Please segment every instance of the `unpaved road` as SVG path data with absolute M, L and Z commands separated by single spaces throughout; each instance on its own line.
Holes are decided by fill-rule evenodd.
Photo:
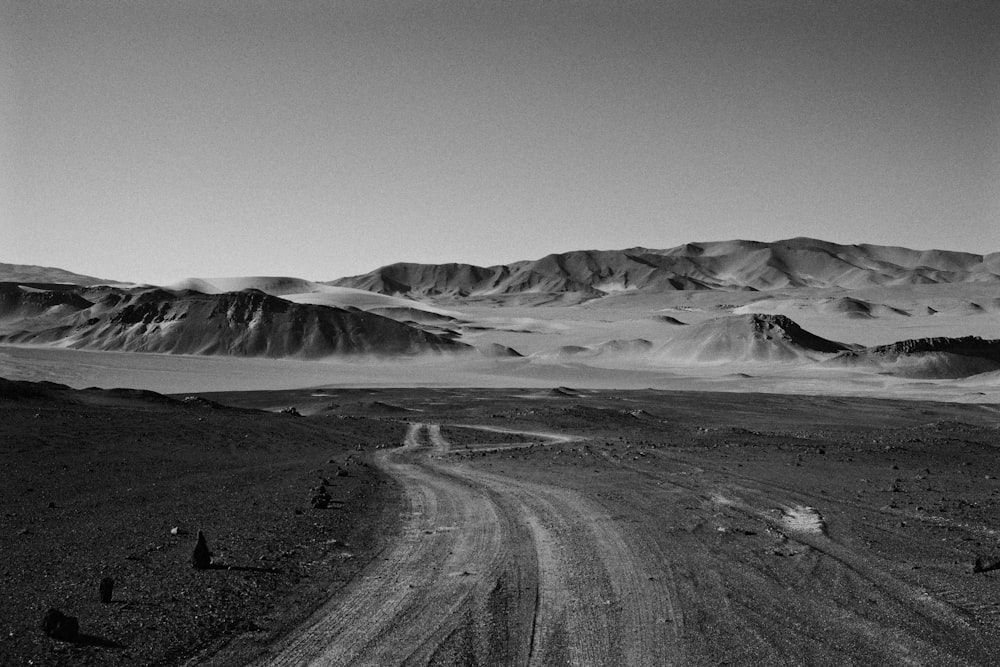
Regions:
M 411 424 L 403 448 L 380 453 L 379 463 L 405 485 L 407 511 L 399 541 L 363 576 L 321 609 L 299 630 L 258 663 L 264 665 L 401 665 L 405 664 L 592 665 L 664 665 L 677 659 L 673 644 L 683 620 L 674 611 L 669 582 L 651 582 L 643 564 L 649 555 L 632 549 L 606 514 L 572 490 L 519 481 L 448 461 L 449 446 L 437 425 Z M 552 442 L 569 442 L 575 439 L 555 434 Z M 546 437 L 545 433 L 524 433 L 535 439 Z
M 520 572 L 522 562 L 532 563 L 529 544 L 508 512 L 483 489 L 435 464 L 434 454 L 444 454 L 444 443 L 428 437 L 438 431 L 423 424 L 412 424 L 401 449 L 381 453 L 377 461 L 404 485 L 406 510 L 399 540 L 354 583 L 314 614 L 304 627 L 285 641 L 278 652 L 260 662 L 269 665 L 361 665 L 426 664 L 448 652 L 481 652 L 495 661 L 523 662 L 529 648 L 518 640 L 531 625 L 535 599 L 535 568 Z M 506 589 L 497 584 L 512 576 Z
M 802 434 L 768 436 L 734 430 L 744 443 L 733 446 L 732 435 L 684 431 L 707 445 L 671 444 L 669 423 L 631 410 L 621 423 L 634 434 L 615 443 L 559 433 L 464 424 L 479 435 L 452 445 L 437 423 L 411 423 L 402 448 L 378 451 L 377 463 L 404 486 L 406 507 L 401 534 L 385 554 L 257 663 L 263 665 L 814 665 L 991 665 L 1000 653 L 1000 609 L 995 602 L 992 575 L 972 575 L 967 544 L 984 550 L 998 536 L 988 519 L 947 519 L 945 498 L 967 468 L 943 476 L 954 455 L 909 453 L 900 446 L 859 447 L 869 441 L 822 440 L 837 456 L 798 447 Z M 591 412 L 551 410 L 544 418 L 590 424 Z M 935 421 L 926 430 L 903 432 L 899 443 L 923 443 L 941 428 Z M 894 480 L 891 490 L 871 486 L 875 477 Z M 966 455 L 981 451 L 979 444 L 961 444 Z M 798 467 L 811 456 L 823 465 Z M 933 514 L 925 504 L 940 497 Z M 903 478 L 902 467 L 917 473 Z

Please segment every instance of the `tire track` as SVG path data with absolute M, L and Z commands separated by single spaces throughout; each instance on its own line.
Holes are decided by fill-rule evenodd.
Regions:
M 628 463 L 621 464 L 642 481 L 635 491 L 656 495 L 671 487 L 683 490 L 717 510 L 759 521 L 784 539 L 805 548 L 813 568 L 810 579 L 814 584 L 852 591 L 855 600 L 841 601 L 840 616 L 832 616 L 822 597 L 803 595 L 788 600 L 789 607 L 797 607 L 801 620 L 822 618 L 828 629 L 866 644 L 873 657 L 878 650 L 902 664 L 982 664 L 981 653 L 984 643 L 969 621 L 975 616 L 980 627 L 993 624 L 1000 611 L 995 601 L 976 601 L 965 591 L 944 585 L 924 587 L 901 568 L 832 538 L 827 532 L 825 520 L 818 510 L 789 499 L 806 495 L 789 491 L 776 497 L 774 485 L 762 484 L 762 489 L 750 489 L 745 476 L 728 474 L 737 484 L 727 484 L 717 478 L 700 483 L 692 478 L 682 483 L 663 475 L 652 474 Z M 721 573 L 747 590 L 759 589 L 759 597 L 769 596 L 766 571 L 773 569 L 751 555 L 745 554 L 730 562 L 705 552 L 700 567 Z M 791 634 L 789 619 L 776 614 L 772 620 L 757 607 L 743 609 L 741 617 L 752 624 L 741 631 L 751 633 L 758 622 L 764 627 L 784 622 L 784 632 Z M 898 610 L 890 624 L 858 605 L 857 601 Z M 780 648 L 784 638 L 776 642 L 765 634 L 758 650 L 760 654 Z M 689 544 L 686 552 L 671 557 L 679 563 L 699 552 L 698 544 Z M 824 635 L 812 636 L 807 630 L 802 637 L 810 642 L 826 644 Z M 804 580 L 784 580 L 783 584 L 802 588 Z M 690 572 L 684 577 L 685 583 L 692 578 Z M 819 571 L 824 576 L 813 579 Z
M 551 485 L 533 483 L 479 471 L 467 470 L 463 473 L 483 483 L 498 493 L 516 500 L 533 536 L 539 564 L 539 601 L 533 626 L 530 665 L 568 664 L 581 665 L 633 665 L 654 666 L 684 664 L 680 641 L 684 626 L 671 577 L 655 579 L 647 569 L 647 564 L 659 560 L 650 552 L 641 552 L 634 547 L 642 542 L 629 535 L 601 509 L 573 490 Z M 565 444 L 586 440 L 581 436 L 463 425 L 467 428 L 534 437 L 548 444 Z M 536 441 L 495 446 L 477 446 L 475 451 L 490 451 L 539 445 Z
M 377 463 L 404 485 L 406 510 L 400 537 L 387 553 L 256 664 L 274 666 L 311 664 L 334 665 L 388 665 L 471 664 L 548 666 L 553 665 L 658 665 L 683 664 L 678 646 L 682 622 L 670 581 L 653 580 L 644 565 L 652 555 L 634 548 L 616 521 L 575 491 L 485 472 L 446 457 L 452 447 L 435 424 L 409 424 L 402 448 L 378 453 Z M 570 442 L 581 438 L 550 433 L 520 432 L 550 443 Z M 672 618 L 670 624 L 656 622 L 666 614 Z
M 334 665 L 383 665 L 427 663 L 439 645 L 465 620 L 461 612 L 472 600 L 486 598 L 500 577 L 506 554 L 510 554 L 497 506 L 487 495 L 461 481 L 438 473 L 423 463 L 422 424 L 410 424 L 402 449 L 379 454 L 378 463 L 403 484 L 407 509 L 400 537 L 381 562 L 368 567 L 360 577 L 316 612 L 307 623 L 255 664 L 279 666 L 311 664 Z
M 469 475 L 504 496 L 514 499 L 532 534 L 538 559 L 539 599 L 533 630 L 530 665 L 572 664 L 577 665 L 661 665 L 684 664 L 680 641 L 684 626 L 671 577 L 653 578 L 647 567 L 654 555 L 634 548 L 638 543 L 601 509 L 573 490 L 528 482 L 481 471 L 467 471 Z

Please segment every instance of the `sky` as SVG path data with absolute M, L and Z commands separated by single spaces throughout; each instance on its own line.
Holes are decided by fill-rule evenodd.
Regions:
M 286 275 L 325 281 L 401 261 L 492 265 L 580 249 L 667 248 L 689 242 L 742 238 L 769 241 L 804 235 L 842 243 L 868 243 L 989 253 L 1000 251 L 1000 3 L 990 0 L 545 1 L 81 0 L 0 0 L 0 262 L 53 266 L 104 278 L 166 284 L 189 276 Z

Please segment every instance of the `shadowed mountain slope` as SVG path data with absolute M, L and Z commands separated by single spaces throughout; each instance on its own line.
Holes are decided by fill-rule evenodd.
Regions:
M 1000 370 L 1000 340 L 985 340 L 975 335 L 957 338 L 940 337 L 906 340 L 888 344 L 843 352 L 830 360 L 831 364 L 874 367 L 903 376 L 929 378 L 960 378 Z
M 665 250 L 638 248 L 608 251 L 577 251 L 549 255 L 538 260 L 486 267 L 463 264 L 393 264 L 359 276 L 340 278 L 327 284 L 364 289 L 385 294 L 458 299 L 533 294 L 573 294 L 584 299 L 627 290 L 651 292 L 704 289 L 765 290 L 798 287 L 830 287 L 855 288 L 894 285 L 1000 281 L 1000 254 L 983 255 L 937 250 L 923 251 L 876 245 L 843 245 L 807 238 L 799 238 L 769 243 L 740 240 L 720 242 L 692 243 Z
M 158 289 L 91 289 L 47 291 L 4 283 L 0 289 L 0 317 L 4 330 L 0 342 L 49 345 L 92 350 L 218 355 L 315 358 L 338 354 L 399 354 L 469 350 L 467 346 L 387 318 L 359 311 L 311 304 L 297 304 L 254 290 L 216 294 Z
M 25 285 L 14 283 L 0 283 L 0 322 L 22 320 L 47 314 L 53 316 L 71 314 L 88 307 L 93 304 L 81 294 L 81 290 L 62 285 L 47 285 L 43 284 Z

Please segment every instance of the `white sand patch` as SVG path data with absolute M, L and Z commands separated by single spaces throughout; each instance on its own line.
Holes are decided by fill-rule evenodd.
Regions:
M 298 303 L 343 307 L 347 306 L 354 307 L 364 310 L 379 309 L 410 309 L 428 312 L 453 317 L 461 317 L 461 313 L 452 310 L 448 310 L 410 299 L 385 295 L 358 289 L 321 285 L 319 289 L 309 292 L 282 295 L 282 298 Z
M 814 508 L 807 506 L 794 506 L 796 507 L 784 508 L 781 522 L 784 528 L 791 532 L 805 533 L 810 534 L 825 534 L 826 526 L 820 513 Z
M 594 288 L 606 293 L 619 292 L 634 291 L 638 289 L 635 285 L 626 286 L 625 281 L 619 280 L 617 281 L 606 281 L 595 283 Z
M 239 276 L 237 277 L 198 278 L 188 278 L 166 287 L 172 290 L 183 290 L 187 289 L 209 294 L 216 294 L 230 292 L 236 292 L 248 289 L 256 289 L 275 296 L 313 291 L 324 286 L 317 283 L 299 278 L 278 276 Z

